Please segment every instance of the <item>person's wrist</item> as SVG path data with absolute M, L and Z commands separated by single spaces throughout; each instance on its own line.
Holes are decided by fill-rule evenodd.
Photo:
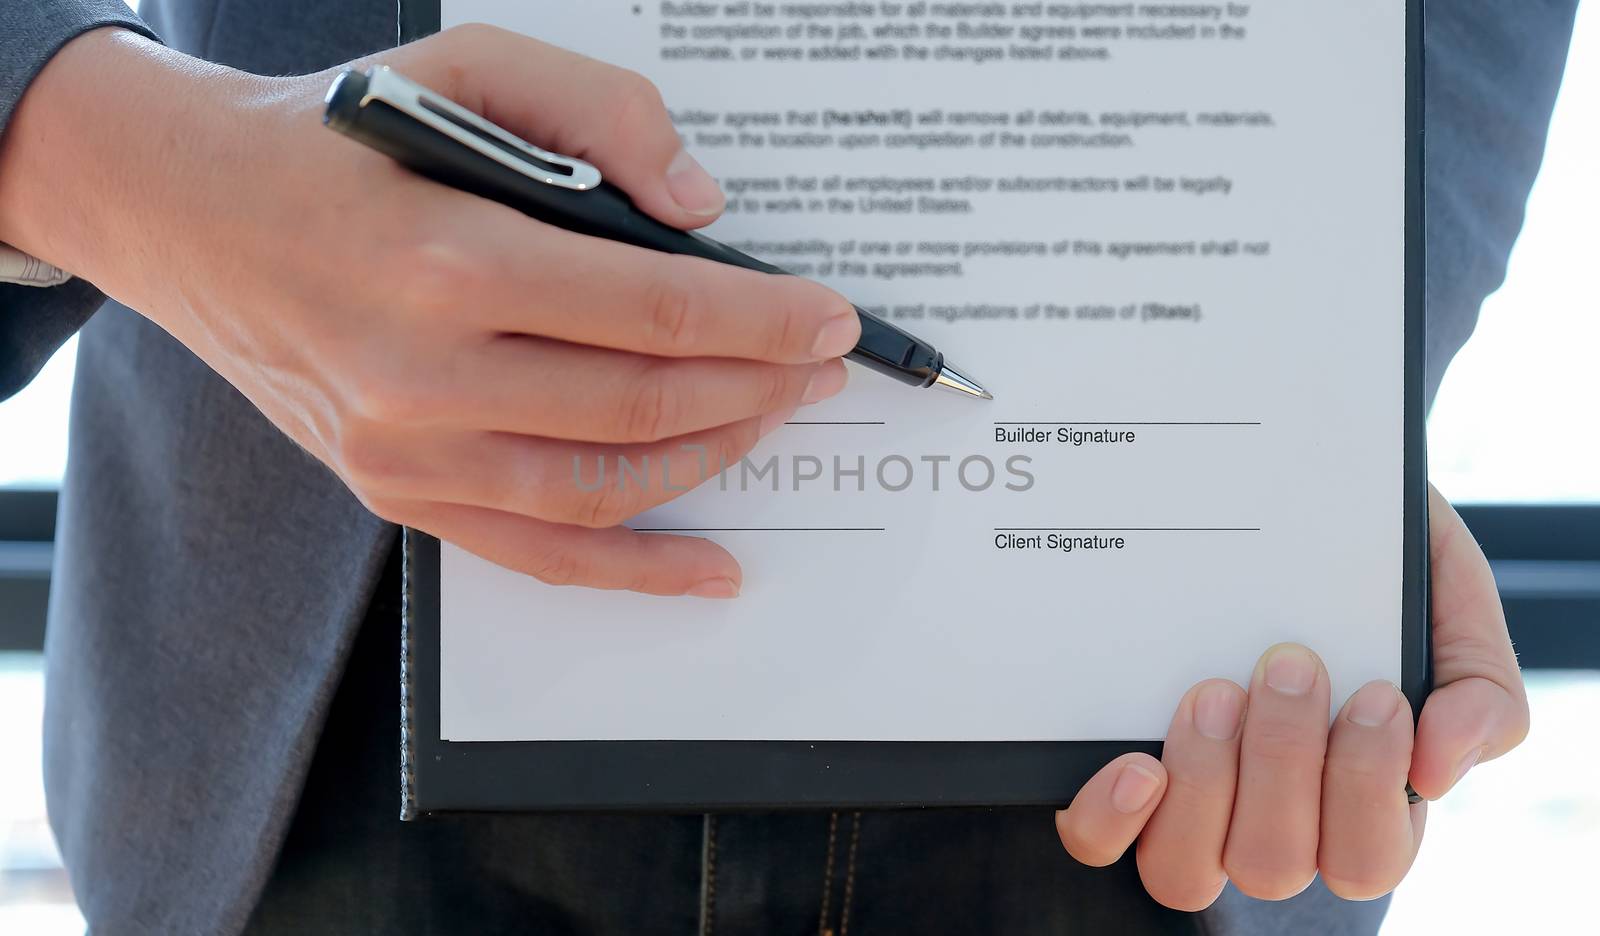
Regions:
M 87 205 L 99 204 L 101 173 L 92 172 L 87 156 L 101 147 L 85 139 L 95 132 L 82 105 L 113 63 L 106 60 L 136 53 L 117 39 L 121 28 L 110 27 L 86 32 L 64 45 L 34 78 L 18 104 L 5 134 L 0 137 L 0 241 L 61 267 L 83 251 L 75 249 L 74 229 L 82 226 L 73 219 Z
M 195 159 L 203 150 L 197 143 L 210 106 L 242 91 L 246 83 L 264 81 L 183 56 L 128 30 L 112 27 L 87 32 L 66 44 L 46 65 L 23 96 L 0 143 L 0 241 L 93 282 L 114 294 L 143 292 L 140 280 L 156 277 L 170 235 L 165 220 L 178 188 L 196 184 Z

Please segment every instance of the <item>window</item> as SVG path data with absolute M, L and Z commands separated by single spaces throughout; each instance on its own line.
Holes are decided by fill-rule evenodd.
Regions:
M 11 440 L 0 449 L 0 488 L 38 488 L 53 489 L 59 486 L 66 460 L 68 412 L 77 343 L 75 338 L 54 355 L 37 378 L 19 394 L 0 404 L 0 439 Z
M 43 787 L 38 775 L 41 761 L 41 741 L 38 728 L 42 714 L 42 680 L 37 653 L 0 652 L 0 758 L 0 933 L 64 936 L 83 933 L 83 922 L 74 905 L 70 889 L 45 818 Z
M 1429 421 L 1430 474 L 1439 490 L 1456 503 L 1600 503 L 1600 433 L 1594 430 L 1600 383 L 1600 285 L 1594 271 L 1595 216 L 1600 207 L 1600 124 L 1593 116 L 1600 111 L 1600 14 L 1592 4 L 1581 4 L 1563 88 L 1554 114 L 1544 163 L 1528 204 L 1524 229 L 1511 258 L 1505 285 L 1484 304 L 1477 331 L 1447 372 Z

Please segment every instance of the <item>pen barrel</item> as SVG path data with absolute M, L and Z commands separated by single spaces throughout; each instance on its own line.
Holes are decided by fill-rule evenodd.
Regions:
M 541 182 L 465 146 L 378 99 L 367 100 L 369 77 L 354 70 L 345 72 L 330 89 L 324 121 L 331 128 L 386 155 L 415 172 L 434 181 L 512 207 L 537 220 L 570 231 L 666 253 L 686 255 L 773 275 L 790 275 L 786 271 L 698 233 L 679 230 L 639 211 L 625 192 L 605 182 L 584 191 Z M 862 328 L 861 340 L 846 357 L 909 386 L 930 386 L 941 371 L 942 355 L 933 347 L 871 313 L 856 307 Z
M 861 337 L 856 346 L 847 356 L 851 360 L 880 373 L 912 386 L 923 388 L 930 386 L 939 375 L 943 366 L 943 355 L 933 347 L 871 313 L 856 307 L 862 328 Z
M 369 79 L 358 71 L 346 72 L 330 92 L 324 119 L 329 127 L 384 154 L 428 179 L 509 206 L 535 219 L 566 230 L 661 252 L 689 255 L 769 273 L 785 272 L 708 238 L 672 227 L 638 210 L 623 190 L 604 182 L 584 191 L 541 182 L 468 148 L 380 100 L 364 100 Z
M 666 233 L 684 234 L 638 212 L 621 191 L 604 183 L 588 191 L 546 184 L 468 148 L 379 99 L 365 100 L 368 76 L 348 70 L 330 91 L 324 121 L 330 128 L 392 158 L 414 172 L 436 182 L 511 207 L 542 222 L 568 230 L 658 249 Z

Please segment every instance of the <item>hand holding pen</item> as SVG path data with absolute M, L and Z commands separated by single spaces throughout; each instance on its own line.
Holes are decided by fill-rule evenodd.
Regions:
M 109 178 L 82 199 L 95 213 L 65 212 L 43 200 L 16 213 L 52 230 L 6 230 L 7 240 L 45 254 L 149 317 L 233 385 L 293 442 L 333 472 L 321 496 L 339 522 L 378 522 L 359 508 L 446 539 L 510 569 L 551 582 L 667 595 L 734 596 L 743 582 L 739 564 L 724 548 L 701 538 L 638 534 L 619 525 L 700 480 L 702 460 L 736 462 L 799 406 L 836 395 L 847 382 L 844 356 L 860 341 L 860 318 L 847 300 L 815 283 L 580 236 L 419 176 L 323 127 L 324 93 L 340 72 L 272 79 L 205 65 L 124 32 L 86 36 L 90 73 L 124 67 L 142 102 L 183 102 L 135 114 L 116 96 L 91 94 L 57 109 L 101 128 L 47 166 L 10 162 L 4 179 L 39 178 L 19 198 Z M 654 88 L 637 75 L 502 30 L 471 26 L 384 53 L 382 59 L 519 131 L 585 153 L 649 218 L 678 230 L 709 224 L 724 205 L 715 183 L 687 156 Z M 574 457 L 651 463 L 650 483 L 583 490 L 574 480 Z M 125 166 L 166 166 L 130 186 Z
M 639 210 L 623 191 L 605 181 L 594 164 L 539 148 L 452 101 L 383 66 L 362 71 L 347 70 L 329 87 L 326 120 L 329 126 L 393 158 L 430 179 L 505 204 L 546 223 L 582 234 L 667 253 L 699 258 L 769 274 L 785 274 L 783 270 L 699 234 L 666 224 Z M 938 387 L 981 399 L 993 399 L 986 389 L 953 366 L 935 347 L 857 306 L 861 337 L 847 357 L 871 369 L 916 388 Z

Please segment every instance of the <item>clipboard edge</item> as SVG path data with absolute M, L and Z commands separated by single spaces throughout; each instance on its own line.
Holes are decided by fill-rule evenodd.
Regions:
M 402 820 L 437 814 L 516 811 L 687 812 L 791 809 L 1064 806 L 1098 767 L 1119 754 L 1137 750 L 1160 756 L 1160 743 L 1106 742 L 448 742 L 439 738 L 439 592 L 415 587 L 429 575 L 438 583 L 438 540 L 408 527 L 403 531 L 404 581 L 401 666 Z M 750 795 L 711 799 L 653 787 L 652 781 L 622 798 L 602 792 L 538 798 L 535 780 L 563 748 L 589 762 L 580 783 L 606 770 L 605 760 L 625 749 L 641 754 L 661 746 L 672 746 L 674 759 L 697 760 L 712 746 L 726 754 L 742 748 L 818 752 L 848 764 L 851 750 L 936 751 L 959 745 L 986 761 L 1008 761 L 1006 754 L 1032 754 L 1032 770 L 1007 774 L 1007 797 L 975 792 L 970 796 L 857 796 L 845 798 Z M 1403 464 L 1401 689 L 1417 718 L 1432 687 L 1431 614 L 1426 437 L 1426 338 L 1425 47 L 1424 38 L 1425 0 L 1408 0 L 1406 17 L 1405 240 Z M 440 0 L 396 0 L 398 41 L 402 45 L 441 31 Z M 1025 779 L 1043 764 L 1051 762 L 1045 783 Z M 437 701 L 419 714 L 415 705 L 420 690 Z M 897 771 L 908 776 L 915 767 L 896 755 Z M 748 779 L 737 767 L 716 773 Z M 461 783 L 468 774 L 489 784 Z

